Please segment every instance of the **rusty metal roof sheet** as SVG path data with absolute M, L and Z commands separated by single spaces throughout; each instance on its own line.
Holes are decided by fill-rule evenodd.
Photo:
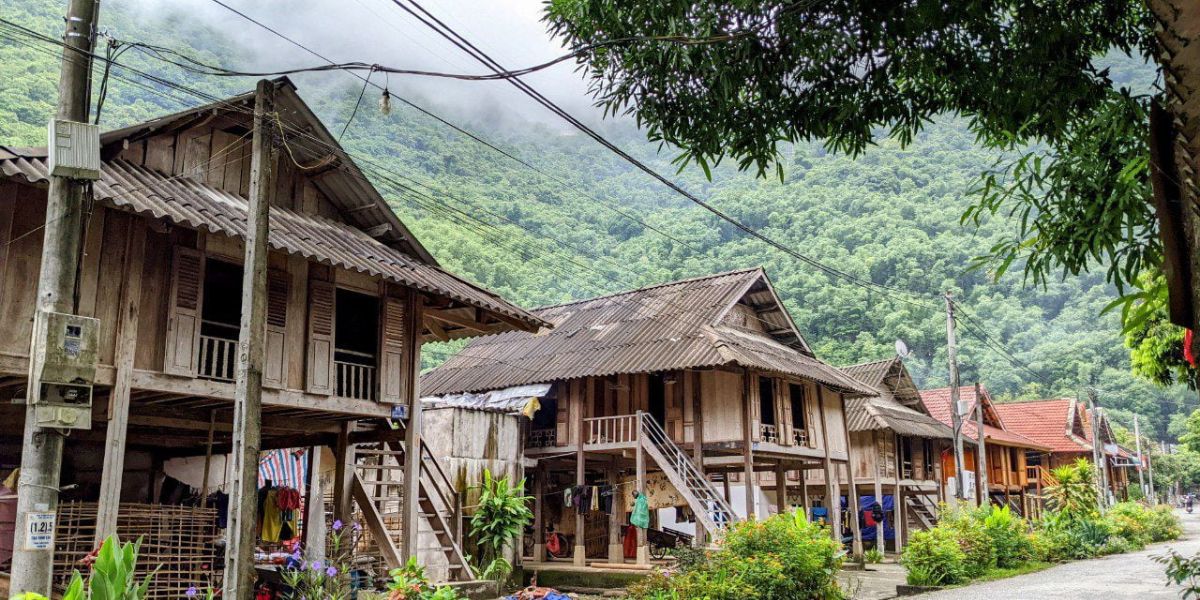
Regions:
M 534 310 L 535 314 L 554 324 L 553 329 L 535 334 L 510 332 L 475 339 L 439 368 L 422 376 L 422 393 L 434 395 L 484 390 L 582 377 L 708 367 L 734 364 L 811 379 L 853 394 L 874 394 L 871 390 L 827 364 L 766 334 L 718 324 L 723 316 L 756 285 L 769 285 L 762 270 L 756 268 L 673 282 Z
M 952 429 L 934 418 L 902 405 L 891 398 L 884 397 L 854 398 L 847 400 L 847 425 L 852 432 L 885 429 L 892 430 L 902 435 L 931 438 L 952 438 Z
M 279 207 L 271 207 L 269 244 L 277 250 L 303 256 L 311 260 L 370 274 L 516 319 L 536 328 L 546 325 L 545 321 L 510 303 L 497 295 L 465 281 L 435 265 L 422 263 L 419 259 L 400 250 L 383 244 L 348 224 Z M 187 177 L 172 177 L 123 160 L 112 160 L 102 166 L 100 179 L 95 186 L 96 199 L 120 209 L 190 227 L 245 239 L 247 202 L 244 198 Z M 30 183 L 48 182 L 48 170 L 42 158 L 20 155 L 10 149 L 0 149 L 0 172 L 6 177 L 20 177 Z

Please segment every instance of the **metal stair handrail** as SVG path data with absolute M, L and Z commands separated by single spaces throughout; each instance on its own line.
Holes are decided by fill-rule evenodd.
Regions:
M 679 491 L 695 502 L 694 511 L 698 508 L 703 510 L 703 517 L 699 512 L 696 518 L 703 518 L 710 529 L 721 528 L 737 519 L 737 515 L 723 496 L 719 494 L 693 461 L 678 445 L 673 442 L 659 424 L 648 414 L 638 410 L 637 414 L 642 434 L 643 443 L 648 443 L 667 463 L 658 465 L 665 470 L 671 469 L 687 488 Z

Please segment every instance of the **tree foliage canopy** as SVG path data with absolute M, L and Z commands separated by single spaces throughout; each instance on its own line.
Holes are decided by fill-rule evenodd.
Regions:
M 1136 89 L 1114 79 L 1103 63 L 1112 52 L 1149 60 L 1152 46 L 1150 14 L 1139 0 L 962 1 L 912 0 L 749 1 L 709 0 L 634 3 L 611 0 L 552 0 L 545 11 L 550 30 L 576 48 L 619 39 L 579 55 L 598 104 L 611 113 L 632 113 L 652 138 L 683 150 L 676 162 L 708 166 L 728 157 L 761 175 L 786 166 L 785 144 L 821 139 L 831 149 L 857 156 L 885 134 L 907 145 L 935 117 L 961 114 L 979 143 L 1009 153 L 982 173 L 974 203 L 963 216 L 978 226 L 989 216 L 1003 212 L 1019 225 L 1013 235 L 997 241 L 978 257 L 1000 276 L 1015 262 L 1023 266 L 1028 281 L 1044 285 L 1053 276 L 1081 273 L 1103 263 L 1108 278 L 1123 294 L 1142 271 L 1162 262 L 1154 220 L 1148 205 L 1147 88 Z

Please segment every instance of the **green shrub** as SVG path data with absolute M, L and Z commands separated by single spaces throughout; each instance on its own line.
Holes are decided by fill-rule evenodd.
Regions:
M 877 548 L 872 548 L 864 552 L 864 561 L 869 564 L 879 564 L 883 562 L 884 556 L 883 552 Z
M 840 598 L 841 594 L 835 577 L 842 563 L 842 551 L 838 544 L 830 538 L 828 530 L 809 522 L 800 511 L 793 514 L 777 515 L 763 521 L 751 520 L 735 524 L 726 532 L 717 551 L 708 553 L 707 560 L 687 567 L 671 577 L 652 577 L 629 588 L 630 597 L 642 600 L 672 600 L 676 598 L 693 598 L 711 600 L 742 600 L 746 598 L 778 599 L 805 598 Z
M 1136 545 L 1123 537 L 1114 535 L 1109 537 L 1099 549 L 1099 554 L 1103 555 L 1122 554 L 1141 549 L 1141 547 Z
M 955 531 L 939 526 L 931 529 L 913 532 L 903 551 L 901 562 L 907 570 L 907 582 L 912 585 L 936 586 L 957 584 L 968 580 L 967 556 L 959 542 Z
M 984 519 L 990 510 L 990 506 L 979 508 L 962 507 L 955 509 L 944 509 L 939 518 L 939 522 L 935 529 L 945 529 L 953 535 L 966 557 L 964 567 L 967 578 L 976 578 L 996 565 L 996 557 L 993 550 L 991 540 L 984 526 Z
M 1122 502 L 1113 506 L 1105 516 L 1105 521 L 1109 530 L 1113 536 L 1124 539 L 1130 549 L 1140 549 L 1152 541 L 1150 533 L 1149 522 L 1151 518 L 1150 511 L 1142 505 L 1134 502 Z
M 1026 532 L 1027 528 L 1026 522 L 1019 517 L 1013 515 L 1009 507 L 993 507 L 983 520 L 983 526 L 990 543 L 996 566 L 1002 568 L 1013 568 L 1033 557 L 1033 549 Z
M 1094 518 L 1097 512 L 1097 495 L 1095 487 L 1095 472 L 1091 463 L 1082 458 L 1073 463 L 1056 468 L 1052 472 L 1058 483 L 1045 489 L 1046 494 L 1051 512 L 1046 515 L 1045 520 L 1074 522 Z
M 1178 539 L 1182 534 L 1182 528 L 1178 517 L 1169 505 L 1157 505 L 1148 511 L 1147 528 L 1152 542 L 1160 542 Z

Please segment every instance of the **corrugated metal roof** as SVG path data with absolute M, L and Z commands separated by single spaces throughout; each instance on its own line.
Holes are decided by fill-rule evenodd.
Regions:
M 911 381 L 899 357 L 895 356 L 887 359 L 842 367 L 841 371 L 882 393 L 877 397 L 851 399 L 847 401 L 847 425 L 851 431 L 892 430 L 902 435 L 931 438 L 953 438 L 952 429 L 931 416 L 901 403 L 896 399 L 907 391 L 898 386 L 912 386 Z M 899 370 L 900 377 L 888 377 L 895 369 Z
M 271 207 L 269 244 L 276 249 L 315 261 L 370 274 L 522 321 L 533 327 L 545 326 L 544 321 L 494 294 L 397 249 L 383 244 L 348 224 L 279 207 Z M 241 239 L 245 238 L 247 202 L 244 198 L 187 177 L 171 177 L 151 169 L 121 160 L 112 160 L 102 166 L 100 179 L 94 187 L 96 199 L 120 209 L 168 221 L 183 226 L 227 235 Z M 42 158 L 24 157 L 10 151 L 0 157 L 0 172 L 6 177 L 20 177 L 31 184 L 49 180 L 47 168 Z
M 872 387 L 877 387 L 883 384 L 883 381 L 897 359 L 895 356 L 891 358 L 841 367 L 841 370 L 852 377 Z
M 754 286 L 770 285 L 761 269 L 750 269 L 667 283 L 631 291 L 537 309 L 532 312 L 554 324 L 554 329 L 536 334 L 509 332 L 475 339 L 442 366 L 422 376 L 422 392 L 435 395 L 502 388 L 516 385 L 624 373 L 639 373 L 735 364 L 811 379 L 853 394 L 874 394 L 871 390 L 833 367 L 763 333 L 717 325 L 722 316 Z

